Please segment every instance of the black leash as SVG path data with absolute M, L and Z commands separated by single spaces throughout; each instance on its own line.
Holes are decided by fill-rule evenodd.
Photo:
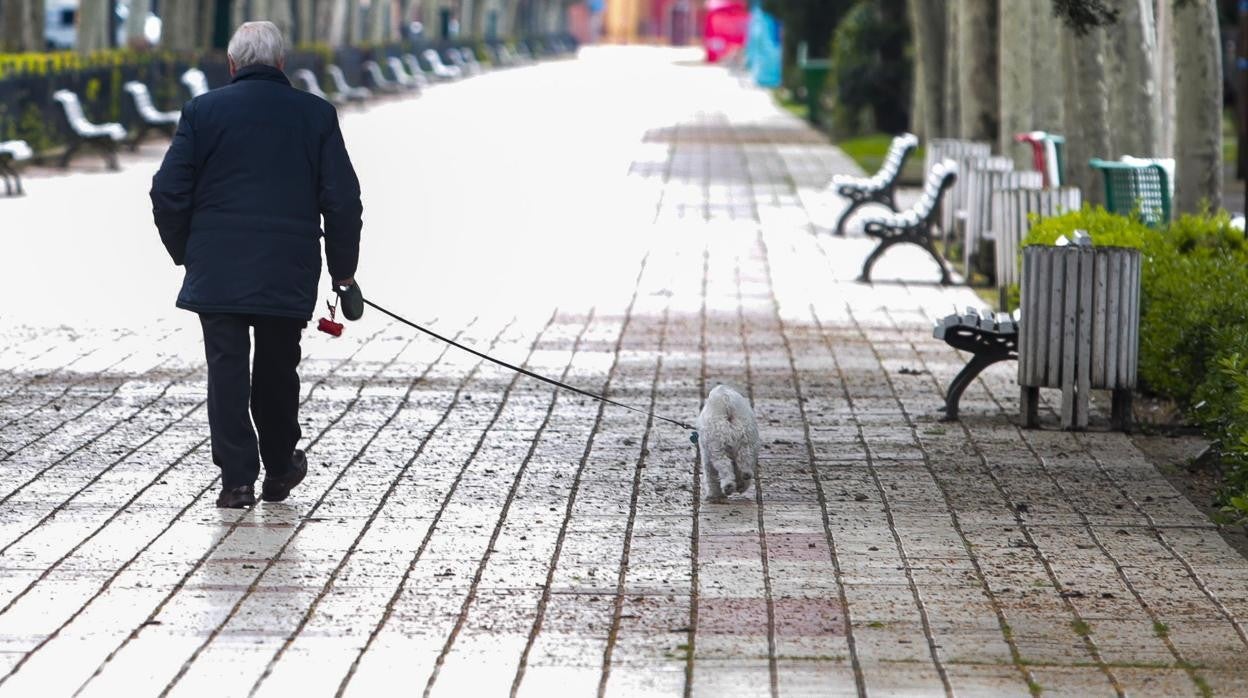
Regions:
M 544 382 L 565 390 L 599 401 L 642 414 L 663 421 L 692 432 L 690 439 L 693 443 L 697 444 L 697 432 L 695 427 L 687 423 L 659 415 L 567 384 L 506 362 L 464 345 L 417 324 L 364 298 L 363 303 L 399 322 L 450 345 L 518 373 Z

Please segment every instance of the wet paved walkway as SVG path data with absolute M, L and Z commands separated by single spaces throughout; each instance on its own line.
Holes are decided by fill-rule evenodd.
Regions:
M 312 471 L 288 502 L 239 513 L 212 508 L 218 486 L 207 449 L 203 367 L 194 317 L 168 309 L 178 276 L 162 261 L 143 197 L 159 148 L 128 160 L 123 174 L 31 179 L 31 196 L 0 207 L 45 232 L 24 242 L 34 259 L 75 249 L 58 269 L 14 272 L 46 298 L 8 311 L 0 342 L 0 688 L 2 695 L 741 695 L 1244 695 L 1248 566 L 1123 435 L 1019 430 L 1011 366 L 996 366 L 965 394 L 961 425 L 936 422 L 942 389 L 964 359 L 929 335 L 931 320 L 975 299 L 966 289 L 940 289 L 931 262 L 900 249 L 882 261 L 873 287 L 852 282 L 870 243 L 821 234 L 837 205 L 819 187 L 831 173 L 855 170 L 843 155 L 721 70 L 695 66 L 696 53 L 599 48 L 574 61 L 493 74 L 344 117 L 344 130 L 368 192 L 362 285 L 371 296 L 476 346 L 622 401 L 688 421 L 715 382 L 736 384 L 756 405 L 765 446 L 755 491 L 724 504 L 701 502 L 695 453 L 681 430 L 520 378 L 370 315 L 336 341 L 309 330 L 305 342 L 303 418 Z M 87 200 L 48 221 L 50 202 Z

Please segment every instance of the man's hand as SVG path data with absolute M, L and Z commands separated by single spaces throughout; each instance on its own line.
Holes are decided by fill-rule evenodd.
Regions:
M 353 277 L 342 281 L 335 282 L 335 291 L 339 297 L 344 317 L 351 321 L 356 321 L 362 316 L 364 309 L 364 302 L 362 294 Z

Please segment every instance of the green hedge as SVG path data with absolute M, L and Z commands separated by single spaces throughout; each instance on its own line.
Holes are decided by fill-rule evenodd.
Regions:
M 1244 233 L 1232 227 L 1228 213 L 1183 216 L 1165 229 L 1151 229 L 1135 219 L 1089 208 L 1038 222 L 1023 245 L 1046 245 L 1078 228 L 1089 231 L 1095 245 L 1139 248 L 1143 253 L 1139 374 L 1142 390 L 1174 400 L 1213 441 L 1228 468 L 1228 483 L 1220 502 L 1243 517 L 1248 515 L 1248 245 Z

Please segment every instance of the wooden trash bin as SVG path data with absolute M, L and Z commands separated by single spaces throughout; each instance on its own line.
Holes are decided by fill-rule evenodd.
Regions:
M 967 185 L 969 191 L 965 222 L 964 249 L 964 268 L 969 279 L 973 271 L 981 271 L 995 279 L 995 254 L 985 263 L 981 263 L 987 252 L 985 245 L 995 250 L 997 234 L 997 217 L 993 208 L 998 199 L 993 195 L 996 190 L 1012 191 L 1018 189 L 1041 190 L 1043 178 L 1039 172 L 1027 171 L 996 171 L 989 169 L 979 169 L 971 171 Z
M 1064 429 L 1085 429 L 1088 424 L 1089 391 L 1094 389 L 1113 390 L 1111 428 L 1124 430 L 1130 428 L 1132 391 L 1137 381 L 1140 304 L 1141 253 L 1136 249 L 1068 245 L 1064 247 L 1029 246 L 1023 252 L 1019 370 L 1023 422 L 1028 429 L 1038 425 L 1039 387 L 1062 390 L 1061 422 Z

